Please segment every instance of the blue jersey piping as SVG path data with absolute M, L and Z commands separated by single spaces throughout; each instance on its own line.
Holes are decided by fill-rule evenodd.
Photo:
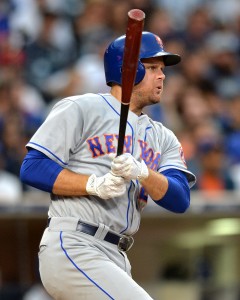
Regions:
M 144 142 L 146 142 L 147 134 L 147 130 L 153 129 L 152 128 L 152 126 L 150 126 L 145 129 L 145 133 Z
M 110 106 L 115 113 L 120 116 L 120 114 L 108 101 L 103 95 L 99 94 L 98 95 L 102 97 L 106 103 Z M 128 120 L 127 123 L 131 129 L 132 133 L 132 140 L 134 140 L 134 131 L 132 126 L 129 122 Z M 131 154 L 133 154 L 134 146 L 133 142 L 132 144 L 132 149 Z
M 128 229 L 129 223 L 129 214 L 131 202 L 130 199 L 130 190 L 132 185 L 132 181 L 128 190 L 128 205 L 126 215 L 126 225 L 125 229 L 124 229 L 120 232 L 121 234 Z M 120 115 L 116 109 L 111 105 L 103 95 L 99 94 L 104 100 L 112 109 L 116 114 L 120 116 Z M 130 127 L 132 131 L 132 142 L 134 139 L 134 131 L 132 126 L 127 120 L 127 123 Z M 131 154 L 133 154 L 134 147 L 134 143 L 132 143 L 132 149 Z
M 92 279 L 81 269 L 76 265 L 76 264 L 71 258 L 67 252 L 68 251 L 64 248 L 63 243 L 63 236 L 62 238 L 63 233 L 61 230 L 60 235 L 60 239 L 61 247 L 64 253 L 68 259 L 77 270 L 81 273 L 91 282 L 105 294 L 110 298 L 108 299 L 110 299 L 114 300 L 114 298 L 108 293 Z
M 67 165 L 69 164 L 64 162 L 52 152 L 46 148 L 38 144 L 33 142 L 29 142 L 28 144 L 32 144 L 37 146 L 45 150 L 52 155 L 59 161 L 63 164 L 66 165 Z
M 129 225 L 129 214 L 131 202 L 130 199 L 130 191 L 133 183 L 132 182 L 131 180 L 130 186 L 128 190 L 128 205 L 127 209 L 126 218 L 127 223 L 125 229 L 124 229 L 119 233 L 122 234 L 127 230 Z

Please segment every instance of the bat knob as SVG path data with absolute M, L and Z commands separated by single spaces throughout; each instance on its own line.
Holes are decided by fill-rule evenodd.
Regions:
M 141 21 L 145 18 L 145 14 L 142 10 L 138 9 L 133 9 L 129 11 L 128 14 L 129 18 L 130 18 L 137 21 Z

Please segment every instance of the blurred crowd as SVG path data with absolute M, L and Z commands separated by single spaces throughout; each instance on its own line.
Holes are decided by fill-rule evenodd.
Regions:
M 131 8 L 140 8 L 146 13 L 145 30 L 158 34 L 163 40 L 165 49 L 181 55 L 183 60 L 179 65 L 165 69 L 166 76 L 165 87 L 161 104 L 147 108 L 146 112 L 154 119 L 159 121 L 175 132 L 183 147 L 188 166 L 197 176 L 196 190 L 210 191 L 240 190 L 240 0 L 120 0 L 0 0 L 0 171 L 0 197 L 13 202 L 20 198 L 22 192 L 31 189 L 19 182 L 19 169 L 26 152 L 25 144 L 40 125 L 56 102 L 67 96 L 91 92 L 109 92 L 108 88 L 105 84 L 103 65 L 103 54 L 108 43 L 120 35 L 124 34 L 126 29 L 127 13 Z

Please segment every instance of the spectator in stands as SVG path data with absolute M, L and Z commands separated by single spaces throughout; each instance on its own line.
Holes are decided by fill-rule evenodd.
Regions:
M 203 50 L 205 42 L 209 34 L 212 32 L 213 26 L 209 13 L 206 6 L 202 6 L 193 10 L 193 11 L 189 13 L 189 17 L 187 18 L 186 25 L 183 30 L 179 33 L 184 42 L 184 43 L 189 54 L 193 51 L 199 51 Z
M 213 32 L 209 37 L 206 42 L 207 48 L 209 55 L 209 63 L 210 67 L 208 73 L 208 77 L 209 81 L 213 82 L 217 93 L 223 100 L 231 97 L 240 91 L 240 87 L 239 82 L 240 82 L 239 61 L 238 53 L 240 44 L 239 45 L 239 40 L 235 33 L 224 29 L 218 30 Z
M 240 190 L 240 94 L 238 94 L 228 101 L 228 110 L 227 121 L 225 124 L 225 130 L 224 134 L 225 148 L 229 164 L 229 171 L 232 178 L 236 185 L 238 190 Z
M 74 23 L 76 41 L 78 46 L 78 58 L 83 55 L 88 54 L 96 54 L 96 49 L 102 41 L 112 37 L 113 33 L 110 23 L 111 18 L 114 13 L 115 7 L 111 7 L 111 1 L 103 0 L 92 0 L 86 2 L 84 11 L 75 18 Z M 116 7 L 122 7 L 122 2 L 121 0 Z
M 44 6 L 41 12 L 42 17 L 42 21 L 39 34 L 36 39 L 28 44 L 26 44 L 24 49 L 26 58 L 24 68 L 26 81 L 41 91 L 45 98 L 47 103 L 49 99 L 44 88 L 44 83 L 53 73 L 67 67 L 75 61 L 77 54 L 75 42 L 71 26 L 68 20 L 60 15 L 56 12 L 51 10 L 46 6 Z
M 223 145 L 220 140 L 205 140 L 199 141 L 197 146 L 198 168 L 198 173 L 197 175 L 198 181 L 194 189 L 200 190 L 210 195 L 215 194 L 219 192 L 223 192 L 227 190 L 234 190 L 235 188 L 234 183 L 228 171 L 226 163 L 226 158 Z
M 228 122 L 226 130 L 225 145 L 225 146 L 229 160 L 229 163 L 232 165 L 236 164 L 240 164 L 240 93 L 234 97 L 230 100 L 228 102 Z

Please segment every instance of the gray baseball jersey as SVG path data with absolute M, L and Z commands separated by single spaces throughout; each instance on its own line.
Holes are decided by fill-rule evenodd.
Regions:
M 35 134 L 27 145 L 40 151 L 64 167 L 77 173 L 103 175 L 107 173 L 110 169 L 111 160 L 108 154 L 116 152 L 118 137 L 120 102 L 109 94 L 100 95 L 92 94 L 71 97 L 60 101 L 56 104 L 43 124 Z M 132 234 L 137 231 L 139 226 L 141 209 L 147 203 L 148 197 L 137 181 L 130 181 L 126 194 L 121 199 L 117 198 L 110 201 L 103 201 L 97 197 L 89 196 L 75 198 L 71 197 L 53 196 L 49 211 L 49 216 L 67 216 L 78 217 L 83 220 L 96 223 L 100 222 L 106 224 L 115 231 L 121 233 Z M 139 117 L 129 110 L 127 129 L 126 127 L 125 147 L 124 152 L 130 152 L 137 160 L 144 159 L 148 167 L 160 172 L 169 168 L 174 168 L 184 171 L 188 175 L 190 186 L 195 179 L 193 174 L 187 170 L 181 146 L 175 135 L 160 123 L 152 121 L 148 116 L 143 114 Z
M 120 104 L 111 94 L 86 94 L 79 96 L 70 97 L 60 101 L 55 105 L 43 124 L 37 131 L 27 145 L 40 151 L 65 168 L 78 173 L 101 176 L 109 172 L 111 163 L 109 153 L 116 153 L 118 140 Z M 72 217 L 72 220 L 81 220 L 92 224 L 104 224 L 117 233 L 132 235 L 138 230 L 140 221 L 141 211 L 150 199 L 138 181 L 133 180 L 128 184 L 126 193 L 122 197 L 103 200 L 95 196 L 70 197 L 53 195 L 49 210 L 49 217 L 64 218 Z M 144 159 L 148 167 L 159 172 L 171 168 L 179 169 L 186 173 L 190 186 L 195 182 L 195 176 L 187 169 L 181 146 L 175 135 L 160 123 L 152 120 L 145 114 L 138 116 L 129 110 L 125 141 L 124 152 L 129 152 L 138 160 Z M 137 292 L 136 283 L 132 279 L 128 289 L 124 280 L 125 292 L 128 296 L 117 297 L 119 291 L 114 294 L 114 288 L 110 287 L 111 277 L 117 274 L 115 269 L 109 277 L 97 276 L 97 271 L 92 271 L 91 266 L 88 275 L 83 277 L 88 279 L 89 273 L 95 276 L 96 280 L 106 286 L 106 290 L 111 291 L 113 296 L 104 295 L 103 299 L 152 299 L 143 291 Z M 120 255 L 115 261 L 119 261 L 118 266 L 130 275 L 130 271 L 125 270 L 127 258 L 125 257 L 125 263 L 121 262 L 124 256 Z M 87 265 L 83 255 L 75 259 L 79 264 Z M 46 231 L 40 246 L 45 247 L 48 239 Z M 41 262 L 49 267 L 49 258 L 42 258 Z M 76 294 L 69 295 L 69 299 L 77 299 Z M 83 298 L 86 299 L 102 299 L 98 294 L 97 298 Z M 135 294 L 129 293 L 131 289 L 135 290 Z M 55 247 L 53 253 L 58 256 Z M 58 251 L 63 251 L 62 244 Z M 120 278 L 116 275 L 116 279 L 118 283 Z M 44 273 L 49 276 L 50 270 Z M 107 268 L 103 264 L 101 268 Z M 58 270 L 63 274 L 65 272 Z

